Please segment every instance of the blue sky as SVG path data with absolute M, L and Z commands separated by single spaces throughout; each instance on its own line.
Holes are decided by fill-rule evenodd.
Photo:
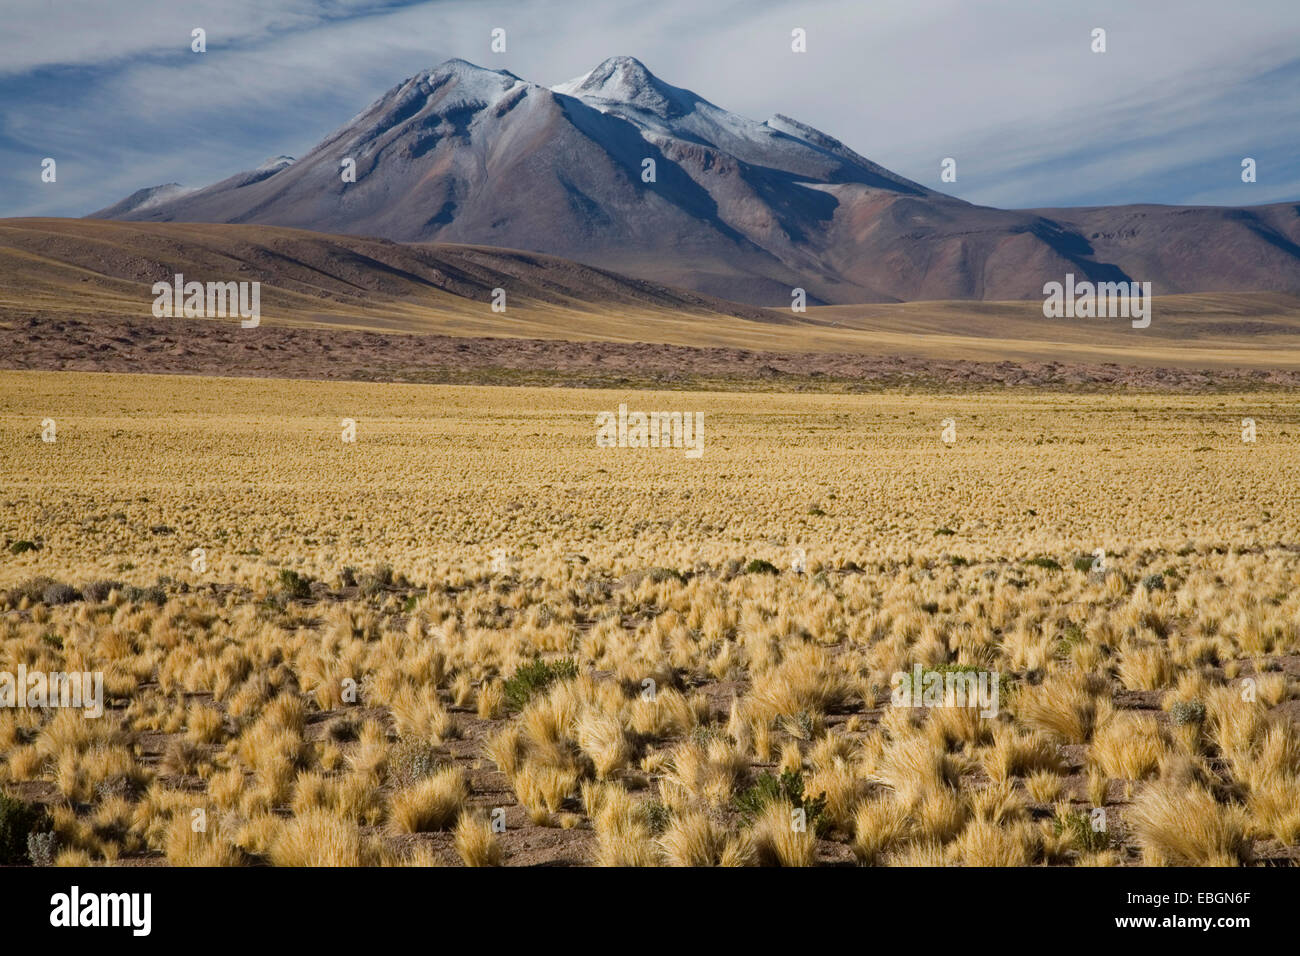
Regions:
M 279 154 L 298 156 L 406 77 L 454 55 L 548 85 L 582 74 L 609 55 L 634 54 L 663 79 L 756 120 L 783 112 L 835 136 L 865 156 L 907 177 L 975 202 L 1014 208 L 1137 202 L 1243 204 L 1300 200 L 1300 4 L 1293 0 L 929 0 L 804 0 L 652 0 L 419 0 L 219 0 L 6 0 L 0 14 L 0 216 L 86 214 L 145 186 L 169 182 L 203 186 Z M 1242 184 L 1239 164 L 1248 155 L 1258 162 L 1258 183 Z M 490 30 L 507 30 L 507 53 L 489 52 Z M 807 30 L 808 53 L 790 52 L 790 30 Z M 957 158 L 957 183 L 940 183 L 940 162 Z M 1107 53 L 1089 50 L 1093 27 L 1107 29 Z M 41 182 L 41 159 L 57 160 L 58 182 Z M 207 53 L 189 51 L 194 27 L 207 30 Z

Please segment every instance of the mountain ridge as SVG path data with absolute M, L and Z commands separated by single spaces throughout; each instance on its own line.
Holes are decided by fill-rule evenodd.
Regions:
M 793 288 L 805 288 L 810 304 L 953 299 L 1026 299 L 1041 297 L 1042 284 L 1070 273 L 1095 281 L 1151 280 L 1156 294 L 1220 291 L 1300 292 L 1300 204 L 1284 203 L 1253 207 L 1135 206 L 1008 210 L 975 205 L 896 175 L 819 130 L 779 113 L 760 124 L 657 77 L 634 57 L 611 57 L 586 74 L 550 88 L 455 58 L 400 82 L 296 161 L 243 172 L 201 189 L 112 205 L 90 216 L 134 221 L 250 223 L 377 237 L 403 242 L 453 242 L 534 251 L 754 305 L 789 305 Z M 355 182 L 345 182 L 339 171 L 348 158 L 355 162 Z

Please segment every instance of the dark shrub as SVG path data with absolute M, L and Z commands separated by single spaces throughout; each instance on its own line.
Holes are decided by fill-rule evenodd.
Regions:
M 82 588 L 82 595 L 85 600 L 92 603 L 101 603 L 106 600 L 113 590 L 120 590 L 124 587 L 121 582 L 109 580 L 100 580 L 89 583 Z
M 281 592 L 286 598 L 295 599 L 308 599 L 312 596 L 309 578 L 291 569 L 280 569 L 278 579 Z
M 43 807 L 18 800 L 0 792 L 0 865 L 25 865 L 28 861 L 28 838 L 30 834 L 48 831 L 51 827 L 49 816 Z
M 663 583 L 670 580 L 675 580 L 681 583 L 685 583 L 686 577 L 679 571 L 673 568 L 659 567 L 651 569 L 648 573 L 650 580 L 655 583 Z
M 125 590 L 125 596 L 128 601 L 141 604 L 150 603 L 160 606 L 166 603 L 166 593 L 163 588 L 156 586 L 145 588 L 130 586 Z
M 42 595 L 43 602 L 47 605 L 59 605 L 66 604 L 81 600 L 81 592 L 73 586 L 60 582 L 53 582 L 46 587 Z
M 362 595 L 367 596 L 375 596 L 392 586 L 394 578 L 391 567 L 387 565 L 381 565 L 372 571 L 364 572 L 357 577 L 357 585 Z

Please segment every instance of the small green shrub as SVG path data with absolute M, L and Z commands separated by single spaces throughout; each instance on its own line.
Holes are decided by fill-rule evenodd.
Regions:
M 538 659 L 522 666 L 505 682 L 504 691 L 507 705 L 514 710 L 521 709 L 533 695 L 545 689 L 557 681 L 571 679 L 577 676 L 577 664 L 571 659 L 565 658 L 553 662 L 549 662 Z
M 1085 636 L 1082 629 L 1078 624 L 1071 622 L 1064 625 L 1063 634 L 1057 644 L 1057 656 L 1064 658 L 1069 656 L 1074 647 L 1084 642 Z
M 779 570 L 774 564 L 762 559 L 751 559 L 745 566 L 744 570 L 746 574 L 754 574 L 758 573 L 769 574 L 778 574 Z
M 769 803 L 782 799 L 789 801 L 795 808 L 804 810 L 806 823 L 810 831 L 816 834 L 823 832 L 828 823 L 824 813 L 826 800 L 823 794 L 812 798 L 805 793 L 802 771 L 785 771 L 778 777 L 766 771 L 748 788 L 736 796 L 735 803 L 745 825 L 751 825 Z
M 8 550 L 15 556 L 40 549 L 40 545 L 30 540 L 20 540 L 10 543 Z
M 1170 708 L 1169 714 L 1172 722 L 1177 725 L 1200 725 L 1206 720 L 1206 707 L 1199 699 L 1190 701 L 1177 701 Z
M 1063 567 L 1054 559 L 1047 556 L 1039 556 L 1028 560 L 1024 563 L 1027 565 L 1054 571 L 1059 571 Z
M 1074 848 L 1082 852 L 1096 852 L 1106 849 L 1110 844 L 1110 836 L 1106 829 L 1093 829 L 1090 816 L 1074 809 L 1063 816 L 1057 816 L 1053 821 L 1053 826 L 1057 835 L 1065 835 L 1069 844 Z

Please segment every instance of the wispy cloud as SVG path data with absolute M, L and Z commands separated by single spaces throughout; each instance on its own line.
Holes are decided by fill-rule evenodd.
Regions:
M 1246 0 L 1230 6 L 1210 0 L 1097 0 L 1083 9 L 1031 0 L 941 0 L 887 5 L 848 0 L 700 3 L 696 0 L 586 2 L 479 0 L 380 2 L 376 0 L 227 0 L 179 5 L 162 0 L 109 5 L 91 0 L 9 0 L 0 23 L 0 215 L 81 215 L 143 186 L 172 181 L 201 186 L 280 153 L 299 155 L 403 78 L 454 55 L 549 84 L 583 73 L 609 54 L 634 54 L 667 80 L 756 119 L 780 112 L 801 118 L 903 175 L 980 203 L 1027 207 L 1136 201 L 1250 203 L 1300 198 L 1300 130 L 1293 121 L 1300 81 L 1300 10 L 1292 0 Z M 1239 182 L 1240 157 L 1257 158 L 1261 180 L 1250 187 Z M 808 30 L 808 54 L 792 54 L 788 39 L 794 26 Z M 507 53 L 489 52 L 489 32 L 496 25 L 508 29 Z M 1109 52 L 1094 55 L 1088 47 L 1093 27 L 1106 28 Z M 188 48 L 193 27 L 207 30 L 208 53 L 195 55 Z M 940 160 L 958 159 L 958 183 L 939 183 Z M 40 159 L 58 159 L 58 183 L 40 182 Z

